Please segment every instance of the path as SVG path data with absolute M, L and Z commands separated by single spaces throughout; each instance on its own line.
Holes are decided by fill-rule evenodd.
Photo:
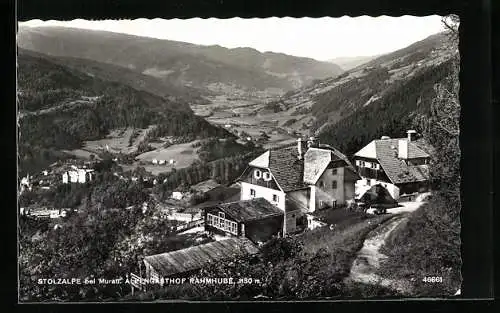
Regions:
M 356 258 L 353 262 L 349 276 L 346 278 L 346 282 L 352 281 L 360 283 L 371 284 L 393 289 L 405 295 L 411 294 L 412 286 L 408 280 L 398 280 L 385 278 L 375 274 L 381 262 L 387 257 L 379 251 L 392 231 L 399 225 L 407 221 L 409 212 L 415 211 L 425 202 L 417 201 L 414 202 L 405 202 L 401 203 L 402 207 L 390 209 L 388 214 L 396 214 L 393 218 L 389 220 L 369 233 L 362 247 L 358 252 Z

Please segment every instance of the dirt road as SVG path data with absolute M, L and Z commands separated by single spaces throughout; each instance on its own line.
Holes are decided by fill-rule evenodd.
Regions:
M 379 251 L 392 231 L 399 225 L 407 220 L 409 213 L 419 208 L 424 202 L 415 202 L 408 202 L 402 203 L 403 207 L 392 210 L 391 214 L 395 214 L 394 218 L 389 220 L 369 233 L 364 243 L 362 248 L 358 251 L 357 256 L 352 265 L 350 273 L 345 282 L 351 281 L 368 284 L 379 285 L 383 287 L 389 288 L 399 292 L 404 295 L 410 295 L 412 290 L 412 284 L 407 280 L 397 280 L 385 278 L 375 274 L 381 262 L 387 257 Z

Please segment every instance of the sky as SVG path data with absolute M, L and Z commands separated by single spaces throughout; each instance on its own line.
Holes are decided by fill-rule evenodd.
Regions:
M 195 18 L 191 19 L 170 19 L 103 20 L 93 21 L 79 19 L 70 21 L 50 21 L 32 20 L 18 23 L 22 25 L 34 27 L 45 26 L 59 26 L 109 31 L 156 38 L 180 41 L 203 45 L 219 45 L 229 48 L 250 47 L 263 52 L 269 51 L 304 57 L 308 57 L 323 61 L 339 57 L 370 56 L 395 51 L 443 30 L 440 16 L 433 15 L 422 17 L 406 16 L 396 17 L 382 16 L 378 17 L 362 16 L 358 17 L 322 18 L 263 18 L 243 19 L 239 18 L 223 19 L 210 18 L 206 19 Z

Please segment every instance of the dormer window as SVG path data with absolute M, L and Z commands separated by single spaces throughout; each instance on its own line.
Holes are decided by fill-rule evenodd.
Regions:
M 269 172 L 264 172 L 262 175 L 263 179 L 266 181 L 270 181 L 271 179 L 271 173 Z
M 260 179 L 262 176 L 262 172 L 260 170 L 256 169 L 254 172 L 254 176 L 256 179 Z

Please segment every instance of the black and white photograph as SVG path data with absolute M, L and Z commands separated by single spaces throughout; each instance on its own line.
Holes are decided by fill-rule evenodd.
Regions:
M 462 284 L 461 261 L 460 91 L 459 15 L 232 18 L 19 20 L 17 26 L 18 298 L 19 303 L 52 303 L 186 301 L 256 301 L 260 302 L 358 299 L 451 298 L 460 296 Z

